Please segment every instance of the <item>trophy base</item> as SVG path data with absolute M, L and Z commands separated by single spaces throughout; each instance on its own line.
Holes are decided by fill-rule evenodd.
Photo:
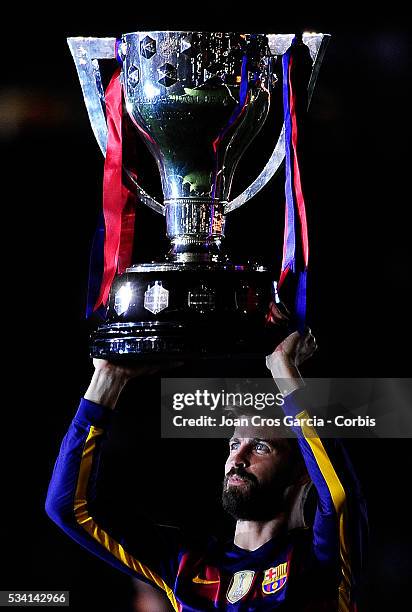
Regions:
M 227 263 L 212 263 L 163 262 L 135 265 L 116 278 L 110 292 L 106 319 L 91 335 L 91 356 L 111 360 L 170 360 L 237 358 L 260 359 L 271 352 L 288 333 L 288 325 L 274 325 L 267 322 L 270 301 L 274 301 L 273 273 L 266 268 L 256 265 L 237 266 Z
M 190 359 L 220 359 L 225 358 L 248 359 L 261 359 L 266 355 L 270 354 L 274 349 L 287 335 L 284 329 L 276 328 L 265 329 L 261 327 L 253 329 L 250 325 L 241 327 L 235 325 L 232 329 L 217 330 L 214 326 L 200 325 L 191 327 L 177 322 L 157 325 L 148 325 L 137 322 L 121 324 L 114 323 L 100 325 L 92 335 L 91 350 L 91 357 L 106 359 L 112 361 L 126 361 L 140 359 L 152 361 L 168 360 L 173 359 L 179 361 Z

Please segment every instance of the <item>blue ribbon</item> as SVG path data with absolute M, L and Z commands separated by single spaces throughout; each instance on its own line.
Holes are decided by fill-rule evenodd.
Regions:
M 121 67 L 123 65 L 123 61 L 120 49 L 120 45 L 122 44 L 122 40 L 121 38 L 117 38 L 115 44 L 115 56 L 118 63 Z
M 286 246 L 284 255 L 283 270 L 289 267 L 293 273 L 295 270 L 295 205 L 293 191 L 293 182 L 291 142 L 292 129 L 292 125 L 290 113 L 289 90 L 289 63 L 291 51 L 290 49 L 282 56 L 283 72 L 283 99 L 285 132 L 285 157 L 286 167 L 285 188 L 287 219 L 287 227 Z
M 306 311 L 307 281 L 307 269 L 303 269 L 305 270 L 299 272 L 299 277 L 298 284 L 295 301 L 295 313 L 297 324 L 297 329 L 300 335 L 304 335 L 306 330 Z
M 294 44 L 296 44 L 296 39 L 294 39 L 292 45 L 282 57 L 283 77 L 283 98 L 285 133 L 285 156 L 286 168 L 285 185 L 287 228 L 286 243 L 284 249 L 283 264 L 282 271 L 289 267 L 291 272 L 296 272 L 296 249 L 295 204 L 293 170 L 293 153 L 291 144 L 292 136 L 292 123 L 290 111 L 289 81 L 290 71 L 290 58 Z M 306 328 L 307 286 L 307 268 L 299 272 L 298 283 L 295 298 L 295 316 L 297 325 L 297 329 L 300 334 L 304 335 Z
M 105 226 L 103 210 L 100 210 L 96 228 L 94 234 L 90 254 L 89 266 L 88 287 L 86 311 L 86 318 L 89 318 L 93 314 L 94 308 L 100 292 L 100 288 L 103 274 L 104 264 L 104 250 Z M 101 316 L 100 308 L 96 312 Z

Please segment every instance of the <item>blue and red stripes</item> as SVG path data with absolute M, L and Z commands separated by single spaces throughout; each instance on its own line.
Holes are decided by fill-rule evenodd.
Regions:
M 294 84 L 294 77 L 296 38 L 288 50 L 282 57 L 283 73 L 283 98 L 285 133 L 285 155 L 286 165 L 285 188 L 285 218 L 283 251 L 279 289 L 289 272 L 299 274 L 296 293 L 295 312 L 298 327 L 298 331 L 302 333 L 305 327 L 306 313 L 307 274 L 309 256 L 309 247 L 308 232 L 305 203 L 301 180 L 301 176 L 298 158 L 298 125 L 296 88 Z M 296 235 L 300 233 L 302 248 L 302 261 L 297 262 Z

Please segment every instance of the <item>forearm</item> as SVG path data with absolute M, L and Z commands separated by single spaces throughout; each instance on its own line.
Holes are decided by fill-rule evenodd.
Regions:
M 62 443 L 50 483 L 46 503 L 46 513 L 64 532 L 89 551 L 118 569 L 148 582 L 153 583 L 167 592 L 171 600 L 175 601 L 170 587 L 174 582 L 177 570 L 178 548 L 181 539 L 170 537 L 165 542 L 164 535 L 148 521 L 139 521 L 130 527 L 119 512 L 112 513 L 100 505 L 94 494 L 99 478 L 99 461 L 102 450 L 102 442 L 114 416 L 113 412 L 106 406 L 87 399 L 82 399 L 78 410 Z M 104 379 L 99 376 L 91 386 L 91 394 L 97 399 L 112 403 L 114 396 L 107 395 Z
M 128 571 L 115 556 L 112 550 L 105 547 L 102 538 L 104 533 L 104 542 L 109 537 L 96 522 L 91 506 L 94 501 L 94 492 L 99 475 L 98 465 L 102 447 L 101 443 L 105 432 L 110 426 L 113 415 L 107 407 L 82 399 L 78 410 L 62 443 L 49 486 L 46 501 L 46 511 L 49 517 L 69 536 L 88 550 L 118 568 Z M 93 537 L 96 533 L 99 537 Z
M 112 365 L 102 368 L 95 369 L 94 373 L 88 388 L 84 395 L 85 399 L 107 407 L 113 410 L 116 407 L 119 396 L 129 378 L 123 369 Z
M 73 501 L 77 484 L 79 479 L 80 468 L 86 441 L 93 427 L 103 432 L 109 428 L 113 415 L 108 408 L 82 399 L 76 413 L 62 442 L 50 483 L 47 498 L 47 510 L 53 514 L 53 521 L 57 516 L 63 521 L 67 517 L 74 518 L 74 513 Z M 97 452 L 94 459 L 98 461 Z M 95 450 L 100 451 L 100 446 Z
M 295 391 L 304 387 L 305 384 L 297 367 L 286 357 L 281 353 L 278 354 L 275 352 L 266 358 L 266 363 L 280 392 L 286 397 Z
M 308 413 L 308 401 L 304 390 L 305 384 L 293 360 L 281 351 L 276 351 L 267 358 L 267 365 L 279 389 L 285 397 L 283 408 L 285 415 L 295 418 L 297 422 L 292 428 L 297 437 L 299 447 L 309 475 L 318 493 L 318 507 L 313 528 L 314 537 L 313 542 L 313 550 L 316 558 L 323 563 L 337 567 L 340 556 L 339 547 L 339 534 L 338 529 L 346 499 L 346 493 L 325 448 L 316 431 L 310 424 L 310 417 Z

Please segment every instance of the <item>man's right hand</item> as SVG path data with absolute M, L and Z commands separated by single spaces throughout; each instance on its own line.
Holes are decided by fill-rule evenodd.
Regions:
M 85 399 L 108 407 L 111 409 L 115 409 L 120 394 L 127 382 L 133 378 L 153 374 L 165 370 L 180 366 L 183 362 L 170 362 L 147 364 L 149 363 L 139 362 L 127 364 L 116 363 L 101 359 L 94 358 L 93 363 L 95 369 L 89 386 L 84 396 Z

